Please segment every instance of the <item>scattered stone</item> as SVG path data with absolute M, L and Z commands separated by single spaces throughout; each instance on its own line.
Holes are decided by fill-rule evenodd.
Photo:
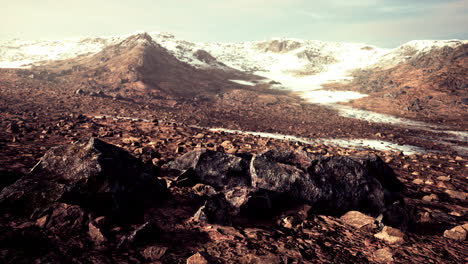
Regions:
M 206 222 L 214 224 L 231 225 L 231 218 L 232 210 L 231 205 L 225 198 L 224 194 L 220 193 L 209 197 L 208 198 L 205 203 L 195 214 L 193 220 Z
M 424 213 L 420 213 L 418 221 L 420 223 L 429 223 L 433 221 L 431 214 L 428 212 L 422 212 Z
M 94 225 L 93 223 L 89 223 L 88 225 L 89 231 L 88 229 L 88 233 L 92 240 L 96 245 L 99 245 L 106 241 L 105 237 L 104 237 L 99 228 Z
M 198 251 L 197 253 L 193 255 L 186 260 L 186 264 L 207 264 L 209 263 Z
M 352 226 L 359 229 L 360 228 L 367 225 L 374 225 L 375 221 L 375 219 L 360 212 L 356 211 L 350 211 L 348 212 L 339 218 L 343 221 L 343 222 Z
M 405 242 L 405 234 L 398 229 L 387 226 L 385 226 L 382 231 L 374 235 L 377 238 L 385 241 L 389 243 L 390 244 L 401 244 Z
M 376 261 L 380 263 L 393 263 L 394 259 L 393 260 L 393 255 L 390 249 L 388 248 L 383 248 L 375 251 L 373 255 Z
M 434 183 L 435 182 L 431 179 L 429 179 L 424 182 L 426 185 L 433 185 Z
M 194 138 L 199 139 L 201 139 L 205 137 L 205 134 L 201 133 L 198 133 L 198 134 L 194 136 Z
M 419 111 L 423 110 L 423 108 L 421 104 L 421 101 L 419 99 L 415 99 L 410 102 L 408 107 L 407 108 L 408 111 L 419 112 Z
M 130 138 L 126 138 L 122 139 L 122 143 L 125 144 L 136 144 L 137 142 L 138 146 L 141 142 L 141 139 L 136 137 L 128 137 Z
M 146 247 L 141 253 L 144 258 L 150 261 L 155 261 L 161 259 L 167 251 L 168 249 L 167 247 L 151 246 L 150 247 Z
M 37 220 L 36 221 L 36 225 L 40 227 L 41 228 L 45 227 L 46 224 L 48 219 L 48 215 L 44 215 L 44 216 L 40 218 Z
M 55 233 L 62 234 L 79 234 L 85 231 L 88 221 L 82 208 L 76 205 L 72 205 L 63 203 L 59 203 L 53 208 L 51 213 L 45 226 L 46 228 Z
M 429 194 L 431 195 L 427 195 L 422 198 L 422 200 L 429 202 L 436 201 L 438 200 L 438 196 L 435 194 Z
M 414 179 L 412 182 L 415 184 L 418 184 L 419 185 L 424 183 L 425 182 L 421 179 L 417 178 L 418 179 Z
M 450 181 L 451 179 L 451 177 L 447 176 L 441 176 L 437 177 L 437 180 L 444 181 Z
M 455 240 L 459 241 L 463 241 L 466 240 L 468 227 L 468 224 L 464 224 L 466 225 L 461 225 L 445 231 L 443 235 L 444 237 Z
M 75 92 L 76 95 L 82 95 L 86 93 L 81 89 L 77 89 Z
M 293 229 L 296 225 L 297 224 L 293 216 L 288 216 L 280 220 L 280 226 L 281 226 L 287 229 Z
M 307 205 L 302 205 L 300 206 L 282 213 L 280 218 L 277 224 L 287 229 L 294 229 L 299 225 L 305 220 L 307 219 L 309 210 L 311 209 L 311 206 Z
M 196 184 L 192 189 L 194 190 L 196 194 L 201 196 L 205 196 L 209 197 L 214 195 L 217 194 L 216 190 L 211 186 L 203 184 Z
M 136 148 L 134 151 L 134 153 L 138 155 L 142 155 L 143 153 L 143 148 Z
M 445 193 L 446 193 L 452 198 L 462 200 L 466 200 L 468 196 L 468 193 L 458 191 L 450 190 L 446 190 Z
M 453 211 L 449 212 L 449 215 L 451 215 L 459 217 L 463 216 L 461 212 L 457 211 Z

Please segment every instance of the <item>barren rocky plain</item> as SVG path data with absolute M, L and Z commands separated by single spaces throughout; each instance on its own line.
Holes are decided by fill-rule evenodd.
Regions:
M 259 83 L 253 86 L 229 81 L 227 79 L 260 79 L 257 75 L 230 68 L 202 70 L 180 61 L 151 40 L 151 36 L 140 34 L 129 38 L 98 53 L 69 59 L 47 62 L 25 69 L 0 69 L 0 262 L 5 263 L 466 263 L 468 259 L 467 176 L 466 106 L 460 98 L 466 95 L 466 78 L 467 54 L 458 50 L 449 67 L 438 66 L 440 71 L 449 72 L 455 81 L 438 83 L 445 79 L 430 72 L 419 78 L 425 82 L 430 79 L 432 87 L 412 81 L 410 91 L 441 100 L 445 104 L 415 103 L 407 93 L 396 93 L 400 86 L 410 86 L 402 72 L 410 72 L 405 64 L 388 72 L 356 72 L 354 82 L 347 84 L 347 90 L 358 90 L 374 80 L 383 80 L 382 89 L 368 92 L 379 103 L 366 105 L 367 97 L 346 104 L 355 107 L 410 118 L 419 124 L 414 126 L 373 122 L 341 115 L 335 108 L 308 102 L 293 92 L 273 88 L 274 83 Z M 211 56 L 199 51 L 204 60 L 214 60 Z M 342 91 L 344 85 L 334 85 L 333 89 Z M 391 78 L 400 80 L 387 87 Z M 356 144 L 342 144 L 354 140 L 362 140 Z M 434 67 L 432 62 L 417 67 Z M 445 58 L 445 54 L 437 54 L 432 58 Z M 363 139 L 375 142 L 368 147 Z

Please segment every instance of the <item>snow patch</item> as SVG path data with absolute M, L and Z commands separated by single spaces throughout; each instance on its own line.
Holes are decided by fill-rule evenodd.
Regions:
M 256 84 L 252 82 L 243 80 L 229 80 L 229 81 L 243 85 L 251 86 L 255 86 Z
M 361 98 L 366 97 L 367 95 L 355 92 L 349 91 L 337 91 L 320 90 L 312 91 L 303 92 L 303 94 L 298 93 L 309 103 L 322 104 L 331 104 L 339 102 L 344 102 Z
M 455 48 L 461 45 L 468 44 L 468 40 L 415 40 L 406 43 L 390 51 L 382 56 L 374 63 L 367 66 L 367 68 L 374 68 L 378 67 L 384 69 L 391 68 L 401 63 L 408 61 L 413 58 L 430 52 L 434 50 L 440 49 L 446 47 Z
M 289 135 L 285 135 L 274 133 L 235 130 L 219 128 L 211 128 L 210 131 L 215 131 L 219 132 L 232 133 L 243 134 L 275 139 L 282 140 L 305 143 L 306 144 L 321 144 L 335 146 L 352 149 L 371 149 L 381 151 L 400 151 L 407 155 L 426 152 L 423 148 L 415 146 L 407 145 L 400 145 L 390 142 L 386 141 L 363 139 L 325 139 L 323 138 L 313 139 L 293 136 Z
M 341 116 L 351 118 L 372 122 L 376 123 L 380 123 L 396 125 L 402 125 L 410 127 L 425 128 L 431 128 L 436 127 L 426 123 L 393 116 L 385 114 L 378 113 L 370 111 L 358 109 L 348 106 L 336 104 L 329 105 L 329 107 L 337 111 Z
M 32 60 L 19 60 L 17 61 L 0 61 L 0 68 L 25 68 L 30 67 L 30 64 L 36 61 Z

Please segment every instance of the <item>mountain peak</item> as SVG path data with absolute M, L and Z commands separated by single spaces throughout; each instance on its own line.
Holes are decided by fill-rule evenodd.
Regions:
M 119 44 L 125 46 L 129 45 L 131 46 L 138 45 L 144 45 L 155 44 L 152 37 L 147 33 L 145 32 L 141 33 L 139 33 L 132 35 L 128 37 Z

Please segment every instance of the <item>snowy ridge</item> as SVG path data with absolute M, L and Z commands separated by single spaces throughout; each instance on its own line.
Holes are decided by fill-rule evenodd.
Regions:
M 151 32 L 149 34 L 153 40 L 168 50 L 180 60 L 188 63 L 196 67 L 222 67 L 223 64 L 242 71 L 265 73 L 278 73 L 285 74 L 295 77 L 312 76 L 319 73 L 331 71 L 331 75 L 339 77 L 335 73 L 357 68 L 370 67 L 390 67 L 406 60 L 418 54 L 425 53 L 437 48 L 448 47 L 455 47 L 468 42 L 457 40 L 436 41 L 426 40 L 411 41 L 395 49 L 383 49 L 361 43 L 346 43 L 285 38 L 277 38 L 267 41 L 259 41 L 230 43 L 214 42 L 210 43 L 192 42 L 177 39 L 171 33 Z M 0 40 L 0 68 L 12 67 L 14 68 L 31 66 L 28 64 L 48 60 L 56 60 L 72 58 L 80 55 L 98 52 L 108 45 L 116 44 L 135 34 L 140 34 L 144 32 L 136 32 L 132 34 L 108 37 L 78 38 L 61 40 L 45 41 Z M 206 51 L 222 64 L 212 63 L 202 60 L 195 55 L 198 50 Z M 321 76 L 328 81 L 341 81 L 346 79 Z
M 428 40 L 411 41 L 393 50 L 379 48 L 360 43 L 347 43 L 281 38 L 277 38 L 267 41 L 258 41 L 231 43 L 214 42 L 210 43 L 198 42 L 192 42 L 176 39 L 173 34 L 158 32 L 150 32 L 151 39 L 166 49 L 178 59 L 198 68 L 215 68 L 226 70 L 233 68 L 242 71 L 251 73 L 266 78 L 262 81 L 276 83 L 273 88 L 292 90 L 309 103 L 330 104 L 362 98 L 367 95 L 349 91 L 334 91 L 324 90 L 322 84 L 337 82 L 345 82 L 352 79 L 351 72 L 356 69 L 364 68 L 388 68 L 439 48 L 450 47 L 454 48 L 468 42 L 459 40 L 434 41 Z M 145 32 L 138 32 L 132 34 L 119 36 L 73 39 L 69 39 L 61 41 L 28 41 L 14 40 L 0 41 L 0 67 L 27 67 L 41 63 L 41 61 L 66 59 L 85 54 L 90 54 L 98 52 L 107 46 L 120 43 L 124 44 L 126 39 Z M 232 80 L 239 84 L 252 86 L 259 82 L 250 80 Z
M 388 53 L 380 57 L 375 63 L 367 66 L 371 68 L 376 67 L 387 69 L 410 60 L 416 57 L 421 55 L 426 54 L 435 50 L 448 47 L 455 48 L 461 45 L 468 44 L 468 40 L 413 40 L 398 47 L 392 50 Z
M 344 82 L 352 80 L 351 72 L 356 69 L 375 68 L 388 68 L 434 50 L 446 47 L 455 47 L 468 43 L 466 40 L 454 40 L 438 41 L 424 40 L 412 41 L 393 49 L 384 49 L 360 43 L 346 43 L 282 38 L 278 38 L 266 41 L 257 41 L 230 43 L 214 42 L 210 43 L 200 42 L 191 42 L 177 39 L 171 33 L 151 32 L 147 33 L 152 40 L 166 49 L 178 59 L 198 68 L 216 68 L 224 70 L 235 69 L 255 74 L 264 78 L 263 82 L 275 83 L 272 88 L 285 89 L 292 91 L 310 103 L 331 105 L 340 102 L 362 98 L 368 95 L 347 91 L 335 91 L 325 90 L 322 85 L 335 82 Z M 80 55 L 97 53 L 107 46 L 121 43 L 123 45 L 128 38 L 145 32 L 137 32 L 132 34 L 119 36 L 73 39 L 58 41 L 28 41 L 14 40 L 0 41 L 0 67 L 28 67 L 46 60 L 56 60 L 72 58 Z M 246 80 L 231 80 L 239 84 L 251 86 L 256 85 L 260 81 Z M 350 114 L 348 109 L 339 108 L 339 112 L 346 116 Z M 391 123 L 396 122 L 380 116 L 378 120 L 386 120 Z
M 388 53 L 389 49 L 382 49 L 360 43 L 345 43 L 321 41 L 310 41 L 295 39 L 287 39 L 283 38 L 266 41 L 241 42 L 237 43 L 196 43 L 178 40 L 171 36 L 159 33 L 155 34 L 151 33 L 154 40 L 159 44 L 167 49 L 180 60 L 199 68 L 217 66 L 212 64 L 201 61 L 194 56 L 196 52 L 202 50 L 207 52 L 215 58 L 217 62 L 235 69 L 251 73 L 264 77 L 266 82 L 274 81 L 280 83 L 274 86 L 280 89 L 292 90 L 310 103 L 323 103 L 327 104 L 361 98 L 367 96 L 354 92 L 339 92 L 322 90 L 322 84 L 327 83 L 351 80 L 350 72 L 354 69 L 365 67 L 374 63 L 383 55 Z M 236 80 L 237 83 L 252 86 L 251 80 Z
M 60 41 L 30 41 L 14 40 L 0 41 L 0 68 L 18 68 L 31 66 L 30 64 L 48 60 L 58 60 L 76 57 L 80 55 L 99 52 L 104 47 L 115 41 L 115 38 L 86 38 L 82 39 L 71 39 Z

